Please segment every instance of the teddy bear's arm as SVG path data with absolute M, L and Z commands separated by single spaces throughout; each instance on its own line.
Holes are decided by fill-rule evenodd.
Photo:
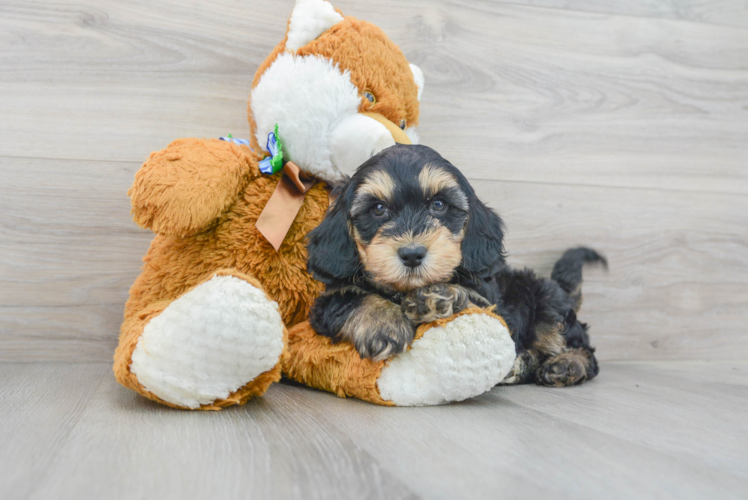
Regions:
M 128 193 L 131 198 L 133 219 L 141 226 L 165 235 L 188 236 L 204 230 L 230 206 L 256 170 L 250 167 L 256 160 L 249 149 L 226 141 L 197 139 L 180 139 L 170 144 L 166 149 L 153 153 L 136 174 L 134 184 Z

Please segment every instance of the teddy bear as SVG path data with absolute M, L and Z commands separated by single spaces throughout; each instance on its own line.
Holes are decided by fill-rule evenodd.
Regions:
M 311 304 L 324 287 L 307 273 L 305 236 L 323 220 L 330 203 L 331 187 L 341 183 L 360 164 L 378 152 L 397 143 L 416 143 L 423 74 L 377 26 L 343 14 L 326 0 L 297 0 L 288 22 L 286 35 L 256 71 L 248 104 L 249 142 L 232 138 L 175 140 L 166 149 L 152 153 L 137 173 L 130 192 L 134 222 L 157 233 L 143 259 L 143 270 L 131 288 L 114 360 L 114 376 L 123 385 L 152 400 L 175 408 L 217 410 L 262 395 L 286 367 L 290 377 L 344 396 L 351 395 L 382 404 L 410 404 L 408 397 L 383 398 L 377 385 L 387 369 L 395 391 L 408 392 L 403 377 L 382 365 L 347 354 L 347 371 L 340 369 L 340 347 L 317 337 L 306 322 Z M 468 311 L 478 326 L 503 342 L 482 364 L 497 364 L 495 352 L 507 353 L 505 324 L 486 311 Z M 482 368 L 480 387 L 459 388 L 457 398 L 481 393 L 502 379 L 513 359 L 513 344 L 511 356 L 503 354 L 498 367 Z M 416 398 L 414 404 L 431 404 L 451 400 L 442 388 L 440 395 Z M 371 373 L 364 383 L 352 382 L 361 370 Z M 406 363 L 406 378 L 423 376 Z M 420 328 L 417 343 L 429 336 L 429 328 Z M 431 326 L 435 332 L 450 326 L 449 320 Z

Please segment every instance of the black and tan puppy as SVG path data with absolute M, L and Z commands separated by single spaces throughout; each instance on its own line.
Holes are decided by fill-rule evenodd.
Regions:
M 536 382 L 543 385 L 560 386 L 577 384 L 597 376 L 598 368 L 585 326 L 575 318 L 581 299 L 581 270 L 584 262 L 605 260 L 593 251 L 581 248 L 568 251 L 555 266 L 551 280 L 538 277 L 528 270 L 516 271 L 505 265 L 502 220 L 476 197 L 475 192 L 460 171 L 429 147 L 397 145 L 380 152 L 361 166 L 346 185 L 323 223 L 309 234 L 309 271 L 328 286 L 312 307 L 310 322 L 317 332 L 338 341 L 350 341 L 362 356 L 379 360 L 404 350 L 413 339 L 416 325 L 453 315 L 472 303 L 483 306 L 494 305 L 509 327 L 517 349 L 518 359 L 504 383 Z

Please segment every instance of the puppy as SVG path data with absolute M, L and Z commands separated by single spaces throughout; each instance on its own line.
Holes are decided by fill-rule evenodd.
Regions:
M 554 267 L 551 279 L 538 278 L 531 270 L 513 270 L 506 265 L 503 249 L 503 225 L 501 219 L 477 198 L 473 189 L 460 171 L 429 147 L 414 145 L 397 145 L 384 150 L 363 164 L 344 187 L 324 221 L 308 235 L 308 270 L 318 280 L 326 284 L 326 290 L 315 302 L 310 313 L 310 323 L 319 334 L 352 343 L 362 357 L 379 361 L 406 349 L 413 339 L 417 325 L 450 316 L 473 304 L 484 307 L 493 305 L 506 322 L 514 339 L 518 356 L 513 369 L 502 384 L 535 383 L 550 386 L 576 385 L 597 375 L 598 367 L 585 325 L 575 318 L 581 301 L 581 273 L 583 262 L 606 261 L 594 251 L 582 248 L 567 251 Z

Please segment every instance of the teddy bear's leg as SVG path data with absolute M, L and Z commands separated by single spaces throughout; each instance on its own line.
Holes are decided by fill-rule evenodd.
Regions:
M 119 346 L 115 355 L 115 375 L 122 384 L 150 398 L 174 407 L 194 409 L 219 409 L 225 406 L 244 403 L 252 396 L 264 394 L 270 384 L 280 379 L 280 362 L 286 345 L 286 332 L 276 303 L 268 298 L 257 279 L 232 270 L 223 270 L 212 274 L 199 284 L 175 299 L 152 304 L 137 314 L 130 315 L 123 325 Z
M 283 372 L 290 378 L 313 387 L 333 392 L 342 397 L 351 396 L 382 405 L 413 406 L 434 405 L 463 400 L 486 392 L 503 379 L 511 369 L 515 358 L 515 347 L 508 330 L 502 319 L 487 310 L 472 306 L 455 315 L 420 326 L 410 349 L 384 361 L 362 359 L 351 343 L 332 344 L 329 338 L 315 334 L 308 322 L 297 325 L 289 331 L 289 355 L 284 359 Z
M 399 406 L 414 406 L 433 405 L 465 400 L 488 391 L 503 379 L 512 368 L 516 354 L 514 343 L 505 324 L 501 318 L 480 308 L 472 306 L 458 314 L 421 326 L 415 340 L 410 349 L 394 357 L 382 370 L 377 382 L 380 395 Z

